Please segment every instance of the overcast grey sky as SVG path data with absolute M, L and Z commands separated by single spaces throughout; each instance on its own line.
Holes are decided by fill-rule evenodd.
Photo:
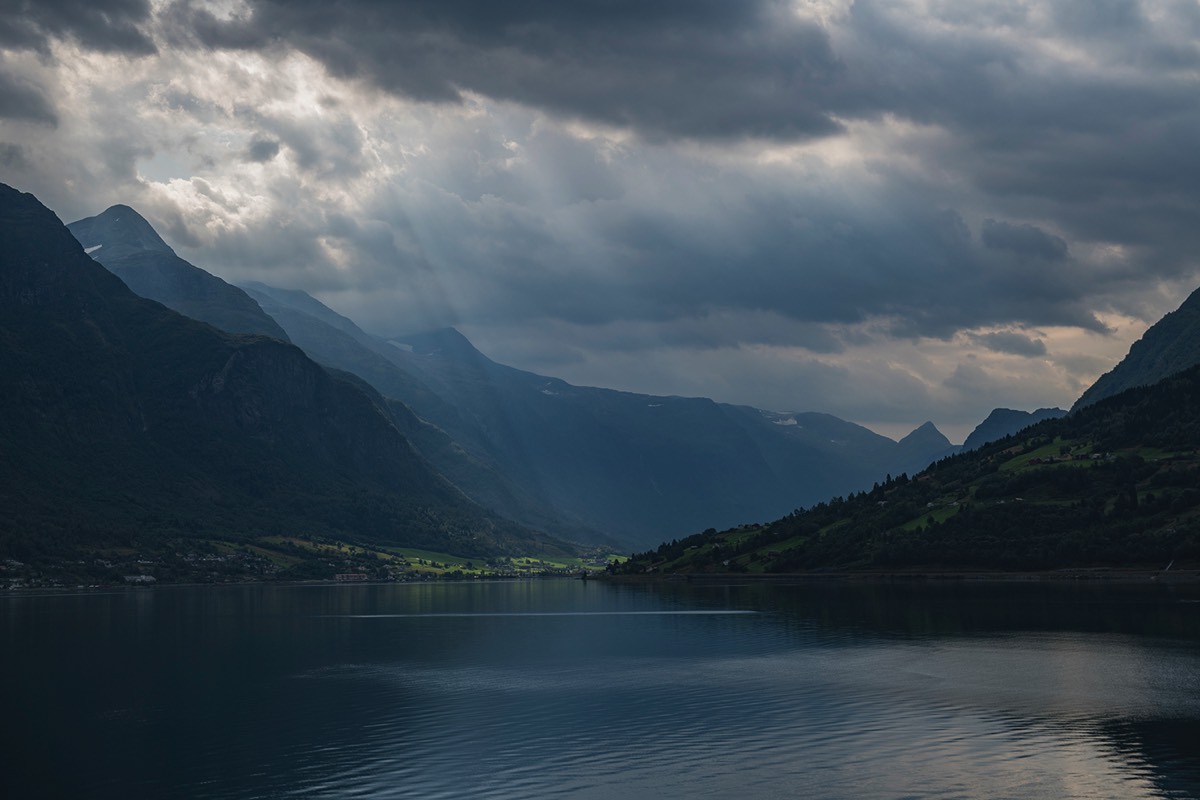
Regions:
M 379 334 L 454 324 L 494 359 L 575 382 L 661 394 L 701 395 L 780 411 L 828 411 L 896 437 L 930 418 L 957 442 L 993 407 L 1067 406 L 1151 324 L 1200 284 L 1200 8 L 1196 0 L 1008 2 L 985 0 L 558 0 L 374 2 L 355 0 L 0 0 L 0 180 L 36 194 L 67 222 L 124 202 L 140 210 L 182 256 L 230 281 L 250 279 L 307 291 Z

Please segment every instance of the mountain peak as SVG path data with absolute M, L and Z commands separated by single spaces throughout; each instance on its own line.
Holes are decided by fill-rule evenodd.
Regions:
M 947 446 L 951 446 L 950 442 L 931 421 L 926 421 L 900 440 L 900 444 L 910 444 L 918 441 L 943 443 Z
M 931 421 L 927 421 L 899 441 L 897 448 L 903 459 L 906 453 L 907 461 L 903 471 L 909 474 L 915 474 L 933 462 L 958 451 L 957 447 L 951 443 Z
M 174 251 L 158 234 L 150 223 L 134 209 L 126 205 L 118 204 L 110 207 L 100 214 L 71 223 L 68 227 L 84 248 L 97 260 L 105 262 L 139 252 L 150 251 L 175 255 Z
M 139 296 L 157 301 L 180 313 L 232 333 L 260 334 L 287 341 L 287 334 L 250 296 L 240 289 L 177 256 L 146 219 L 128 205 L 114 205 L 98 215 L 71 223 L 67 228 L 94 260 L 118 277 Z

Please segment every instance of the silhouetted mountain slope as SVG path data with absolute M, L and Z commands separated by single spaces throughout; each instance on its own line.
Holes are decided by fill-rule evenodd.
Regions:
M 1046 419 L 1054 419 L 1064 416 L 1067 412 L 1058 408 L 1042 408 L 1032 412 L 1028 412 L 1004 408 L 997 408 L 992 411 L 985 420 L 978 425 L 967 438 L 962 447 L 963 452 L 970 451 L 990 442 L 998 440 Z
M 1200 364 L 1200 289 L 1191 294 L 1177 310 L 1169 313 L 1147 330 L 1143 337 L 1133 344 L 1127 356 L 1111 371 L 1103 375 L 1076 401 L 1071 410 L 1075 411 L 1130 388 L 1153 384 L 1171 375 Z
M 782 572 L 842 569 L 858 570 L 937 569 L 1027 570 L 1071 567 L 1162 568 L 1175 559 L 1177 568 L 1200 566 L 1200 370 L 1198 366 L 1151 386 L 1129 390 L 1064 417 L 1047 420 L 975 450 L 941 460 L 913 478 L 901 477 L 875 485 L 870 491 L 832 499 L 765 525 L 707 532 L 665 543 L 612 570 L 625 573 Z
M 474 554 L 516 552 L 556 545 L 485 513 L 429 469 L 396 428 L 382 398 L 324 370 L 292 345 L 264 336 L 231 336 L 134 295 L 119 279 L 91 260 L 64 226 L 33 197 L 0 184 L 0 404 L 0 471 L 0 552 L 26 557 L 74 548 L 168 541 L 171 537 L 245 539 L 268 534 L 321 535 Z
M 186 316 L 203 321 L 227 332 L 261 334 L 287 341 L 285 331 L 242 290 L 179 258 L 145 219 L 128 206 L 115 205 L 99 215 L 74 222 L 67 227 L 84 248 L 98 261 L 119 277 L 138 295 L 160 302 Z

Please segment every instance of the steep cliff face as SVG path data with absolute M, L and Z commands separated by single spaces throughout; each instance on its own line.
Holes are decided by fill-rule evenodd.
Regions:
M 0 184 L 0 434 L 6 480 L 0 491 L 0 536 L 49 536 L 79 542 L 137 536 L 309 533 L 473 553 L 528 551 L 529 532 L 483 512 L 429 468 L 396 429 L 382 398 L 353 381 L 332 375 L 291 345 L 269 337 L 228 335 L 134 295 L 122 282 L 91 260 L 61 223 L 34 198 Z

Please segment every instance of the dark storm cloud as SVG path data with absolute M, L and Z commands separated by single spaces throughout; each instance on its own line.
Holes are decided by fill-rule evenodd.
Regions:
M 663 3 L 628 0 L 525 0 L 521 2 L 414 0 L 399 3 L 347 2 L 333 4 L 319 0 L 255 0 L 247 16 L 221 21 L 204 9 L 175 8 L 183 32 L 212 47 L 265 49 L 281 45 L 298 48 L 326 65 L 336 75 L 364 78 L 387 90 L 422 100 L 456 103 L 466 91 L 637 130 L 650 137 L 732 137 L 803 138 L 828 134 L 840 128 L 829 112 L 827 98 L 841 71 L 825 30 L 794 15 L 787 4 L 773 0 L 669 0 Z
M 790 174 L 732 174 L 713 168 L 676 169 L 661 161 L 648 171 L 664 184 L 659 193 L 550 209 L 543 215 L 493 195 L 465 204 L 429 190 L 407 202 L 417 229 L 432 230 L 452 215 L 457 219 L 453 241 L 444 241 L 437 259 L 447 280 L 462 269 L 460 283 L 472 285 L 463 305 L 472 318 L 497 322 L 510 318 L 561 320 L 580 325 L 601 325 L 618 320 L 673 326 L 672 343 L 690 335 L 699 348 L 746 343 L 795 344 L 824 353 L 837 349 L 835 338 L 819 339 L 795 324 L 852 326 L 881 318 L 876 330 L 892 336 L 951 338 L 957 331 L 990 325 L 1075 326 L 1104 331 L 1079 289 L 1104 290 L 1110 286 L 1098 277 L 1089 285 L 1086 265 L 1064 259 L 1051 268 L 1016 245 L 1028 245 L 1019 234 L 1006 250 L 986 246 L 955 211 L 929 206 L 921 186 L 867 198 L 807 189 Z M 790 322 L 747 332 L 747 313 Z M 996 339 L 989 343 L 1010 352 L 1021 343 Z M 396 209 L 376 207 L 374 213 L 383 218 L 399 217 Z M 637 161 L 622 168 L 635 173 L 644 166 Z M 517 172 L 513 180 L 533 177 Z
M 50 102 L 37 87 L 20 81 L 16 76 L 0 72 L 0 119 L 22 120 L 53 125 L 57 123 L 57 117 Z
M 1028 224 L 1013 224 L 988 218 L 983 221 L 981 232 L 981 238 L 984 245 L 992 249 L 1008 251 L 1020 255 L 1041 258 L 1047 260 L 1061 260 L 1068 256 L 1068 245 L 1062 238 L 1047 233 L 1036 226 Z
M 1031 357 L 1038 357 L 1046 355 L 1047 351 L 1045 344 L 1041 339 L 1035 339 L 1016 332 L 994 332 L 969 337 L 973 342 L 995 352 Z
M 1200 6 L 1195 1 L 1014 3 L 1003 0 L 861 0 L 815 4 L 757 0 L 410 2 L 285 0 L 167 1 L 149 17 L 144 3 L 88 3 L 102 15 L 86 25 L 83 3 L 27 4 L 28 15 L 0 15 L 0 46 L 19 69 L 0 86 L 63 88 L 44 109 L 60 118 L 52 138 L 38 125 L 12 125 L 10 163 L 39 165 L 45 185 L 106 195 L 80 217 L 139 192 L 195 262 L 241 270 L 228 275 L 326 292 L 380 332 L 463 321 L 532 342 L 551 341 L 563 362 L 590 363 L 601 350 L 617 378 L 659 347 L 690 355 L 687 390 L 707 394 L 702 382 L 725 370 L 761 392 L 783 373 L 764 351 L 794 348 L 831 365 L 884 350 L 878 362 L 844 373 L 812 363 L 794 373 L 840 402 L 917 407 L 936 401 L 923 357 L 965 349 L 971 354 L 946 386 L 990 404 L 1018 371 L 1096 372 L 1057 326 L 1105 332 L 1112 311 L 1149 320 L 1196 271 L 1200 241 L 1200 86 Z M 66 66 L 49 75 L 55 38 L 110 52 L 149 52 L 151 33 L 160 53 L 142 74 L 125 59 L 88 59 L 101 74 Z M 24 121 L 38 116 L 37 97 L 16 91 Z M 644 367 L 647 388 L 666 360 Z M 794 9 L 829 8 L 821 22 Z
M 0 48 L 47 50 L 51 40 L 57 38 L 73 39 L 85 47 L 102 52 L 118 52 L 134 55 L 144 55 L 156 52 L 156 46 L 144 29 L 151 16 L 150 0 L 7 0 L 0 14 Z

